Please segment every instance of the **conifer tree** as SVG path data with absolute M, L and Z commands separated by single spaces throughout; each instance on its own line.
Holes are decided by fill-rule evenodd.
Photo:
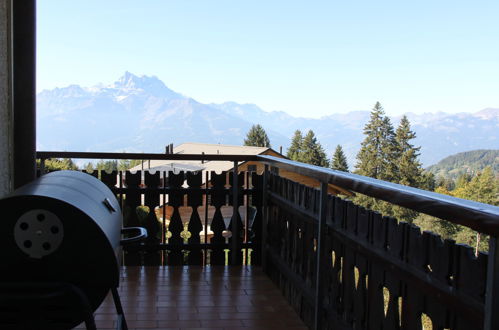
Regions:
M 398 171 L 397 162 L 397 158 L 399 155 L 399 149 L 395 134 L 394 129 L 389 117 L 385 116 L 383 120 L 383 124 L 381 132 L 383 133 L 383 137 L 381 145 L 381 153 L 384 158 L 383 166 L 385 170 L 381 170 L 380 175 L 380 179 L 392 182 L 398 182 L 400 179 Z
M 421 188 L 430 191 L 434 191 L 436 187 L 436 183 L 435 176 L 432 172 L 427 171 L 423 171 L 422 175 L 422 179 Z
M 287 157 L 292 160 L 297 161 L 301 161 L 301 157 L 303 138 L 302 134 L 300 130 L 296 130 L 292 139 L 291 144 L 287 151 Z
M 365 138 L 361 144 L 361 149 L 357 155 L 356 174 L 358 174 L 388 181 L 396 181 L 397 175 L 395 165 L 395 160 L 397 152 L 395 136 L 394 130 L 388 117 L 387 118 L 381 105 L 378 101 L 371 112 L 370 120 L 364 128 Z
M 397 156 L 397 143 L 395 137 L 394 129 L 389 119 L 386 115 L 380 103 L 377 101 L 371 112 L 370 119 L 364 128 L 364 132 L 365 138 L 361 144 L 361 148 L 357 156 L 357 161 L 355 173 L 361 175 L 392 182 L 397 182 L 398 178 L 395 160 Z M 393 215 L 394 206 L 386 202 L 358 194 L 354 200 L 357 204 L 379 212 L 385 215 Z
M 302 145 L 301 161 L 310 164 L 318 166 L 326 167 L 330 166 L 325 152 L 321 145 L 317 140 L 313 131 L 309 130 L 306 136 L 304 137 Z
M 96 169 L 98 170 L 105 171 L 109 173 L 118 169 L 118 161 L 114 160 L 107 160 L 109 161 L 100 160 L 96 165 Z
M 85 164 L 84 167 L 85 171 L 88 173 L 92 173 L 94 170 L 94 165 L 90 162 L 89 162 Z
M 399 125 L 395 133 L 395 138 L 397 151 L 395 161 L 395 166 L 397 173 L 397 182 L 404 185 L 420 188 L 424 188 L 427 186 L 432 186 L 431 177 L 427 175 L 423 175 L 423 169 L 421 164 L 418 159 L 420 147 L 415 147 L 411 142 L 417 135 L 411 130 L 410 123 L 407 117 L 404 115 L 401 120 Z M 414 219 L 418 216 L 418 212 L 398 206 L 392 206 L 392 215 L 398 219 L 412 223 Z
M 331 166 L 332 169 L 347 172 L 349 171 L 346 157 L 341 146 L 342 145 L 337 145 L 332 159 Z
M 397 149 L 396 166 L 398 174 L 398 183 L 409 186 L 416 187 L 421 187 L 423 182 L 422 173 L 423 171 L 422 166 L 418 159 L 420 147 L 415 147 L 411 142 L 417 135 L 411 130 L 410 123 L 407 117 L 404 115 L 401 120 L 400 124 L 397 129 L 395 135 L 396 145 Z
M 247 146 L 266 147 L 270 147 L 270 142 L 268 137 L 265 131 L 261 125 L 257 124 L 258 125 L 253 125 L 249 131 L 248 132 L 245 140 L 244 141 L 244 145 Z

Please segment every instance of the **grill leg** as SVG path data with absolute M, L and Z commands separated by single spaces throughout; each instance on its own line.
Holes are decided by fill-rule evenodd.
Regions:
M 85 321 L 85 325 L 87 329 L 88 330 L 97 330 L 95 322 L 93 315 L 92 315 L 86 320 Z
M 117 330 L 128 330 L 128 329 L 127 325 L 122 306 L 121 302 L 117 288 L 111 288 L 111 290 L 116 309 L 118 315 L 117 326 Z

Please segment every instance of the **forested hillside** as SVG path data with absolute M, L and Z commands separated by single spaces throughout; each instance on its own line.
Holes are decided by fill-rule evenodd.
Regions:
M 463 152 L 446 157 L 438 163 L 427 168 L 427 170 L 433 173 L 437 177 L 441 177 L 455 179 L 461 175 L 466 173 L 471 175 L 481 171 L 488 166 L 492 167 L 493 172 L 499 173 L 499 150 L 472 150 L 474 151 Z

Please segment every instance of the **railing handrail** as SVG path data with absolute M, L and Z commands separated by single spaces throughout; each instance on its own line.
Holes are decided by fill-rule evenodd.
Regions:
M 382 200 L 455 223 L 469 227 L 481 233 L 499 236 L 499 207 L 454 197 L 424 190 L 349 173 L 266 155 L 257 155 L 258 160 L 273 166 L 311 177 L 321 182 L 325 182 L 369 196 Z
M 189 160 L 212 161 L 253 161 L 257 160 L 256 155 L 234 154 L 172 154 L 150 153 L 135 153 L 113 152 L 79 152 L 57 151 L 36 151 L 36 159 L 63 158 L 96 159 L 104 159 L 149 160 Z
M 98 152 L 38 151 L 36 155 L 37 159 L 59 158 L 103 159 L 173 160 L 230 161 L 258 161 L 304 175 L 308 176 L 322 182 L 333 184 L 349 190 L 382 200 L 455 223 L 466 226 L 484 234 L 499 236 L 499 207 L 454 197 L 424 190 L 384 181 L 350 173 L 330 169 L 267 155 L 202 154 L 175 154 L 141 153 Z

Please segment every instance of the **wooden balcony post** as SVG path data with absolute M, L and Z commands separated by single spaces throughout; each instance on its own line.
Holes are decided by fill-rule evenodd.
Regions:
M 315 312 L 314 319 L 315 317 L 314 329 L 319 330 L 321 329 L 321 322 L 323 311 L 322 311 L 324 288 L 324 275 L 323 262 L 325 255 L 325 244 L 324 240 L 326 228 L 327 201 L 328 195 L 328 184 L 325 182 L 321 182 L 320 195 L 320 206 L 318 220 L 317 242 L 316 251 L 316 277 L 315 300 Z
M 232 189 L 233 189 L 233 213 L 231 222 L 232 226 L 232 240 L 231 251 L 232 249 L 231 258 L 231 265 L 237 265 L 238 263 L 240 251 L 239 236 L 239 223 L 237 214 L 238 210 L 238 161 L 234 161 Z
M 488 264 L 487 275 L 486 296 L 485 301 L 484 330 L 488 330 L 499 329 L 499 246 L 497 243 L 497 237 L 490 235 L 489 246 Z
M 266 257 L 267 253 L 266 251 L 267 239 L 268 216 L 267 203 L 268 196 L 267 191 L 268 187 L 269 165 L 265 165 L 263 175 L 263 183 L 262 188 L 263 186 L 262 197 L 262 232 L 261 245 L 262 243 L 261 250 L 261 264 L 263 272 L 265 273 L 267 269 Z

